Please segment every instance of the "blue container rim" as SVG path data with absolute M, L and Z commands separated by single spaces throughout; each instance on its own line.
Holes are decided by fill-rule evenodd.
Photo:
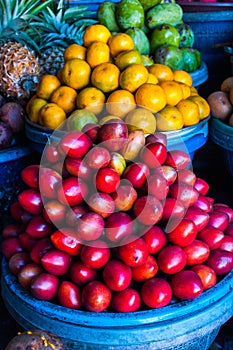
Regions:
M 0 163 L 4 163 L 27 156 L 33 152 L 27 145 L 23 145 L 19 146 L 13 146 L 0 151 Z
M 157 322 L 161 323 L 189 316 L 201 312 L 208 312 L 208 308 L 213 308 L 214 304 L 220 301 L 228 294 L 232 292 L 233 284 L 233 270 L 229 273 L 213 287 L 203 293 L 198 297 L 192 300 L 179 302 L 159 309 L 153 309 L 134 312 L 124 313 L 103 312 L 99 313 L 69 309 L 59 305 L 46 301 L 39 300 L 34 297 L 20 285 L 15 276 L 11 274 L 6 259 L 3 257 L 2 264 L 2 279 L 10 291 L 19 298 L 21 302 L 37 312 L 53 319 L 62 319 L 69 320 L 70 323 L 74 325 L 79 325 L 79 324 L 91 327 L 105 328 L 106 326 L 113 329 L 121 325 L 121 327 L 144 325 L 151 324 Z
M 233 151 L 233 127 L 221 120 L 212 116 L 211 115 L 210 122 L 210 136 L 213 141 L 218 145 L 227 150 L 232 151 Z

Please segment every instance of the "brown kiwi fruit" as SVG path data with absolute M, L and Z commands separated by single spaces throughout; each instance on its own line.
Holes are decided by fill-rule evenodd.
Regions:
M 229 97 L 228 93 L 221 91 L 215 91 L 208 96 L 207 100 L 210 106 L 211 112 L 212 115 L 217 118 L 222 120 L 226 120 L 230 115 L 232 112 L 232 105 L 229 99 Z

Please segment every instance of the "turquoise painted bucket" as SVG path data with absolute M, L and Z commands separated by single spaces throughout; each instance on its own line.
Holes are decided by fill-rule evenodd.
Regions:
M 45 301 L 38 300 L 20 286 L 16 278 L 9 271 L 7 262 L 3 258 L 2 271 L 2 294 L 4 302 L 8 310 L 15 320 L 26 330 L 41 329 L 51 331 L 63 338 L 70 350 L 168 350 L 208 350 L 216 337 L 221 326 L 233 316 L 233 271 L 213 287 L 195 299 L 188 301 L 177 303 L 158 309 L 127 313 L 113 313 L 109 312 L 97 313 L 70 309 Z

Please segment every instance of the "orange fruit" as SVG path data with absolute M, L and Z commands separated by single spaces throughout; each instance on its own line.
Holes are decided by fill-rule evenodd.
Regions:
M 184 124 L 183 118 L 181 113 L 176 107 L 172 106 L 165 106 L 160 112 L 156 114 L 157 128 L 158 131 L 167 131 L 178 130 L 182 128 Z
M 154 113 L 158 112 L 159 111 L 165 107 L 166 103 L 166 96 L 163 89 L 158 85 L 156 84 L 145 83 L 138 88 L 135 94 L 135 99 L 137 104 L 144 107 L 149 109 Z
M 131 50 L 127 51 L 124 51 L 118 54 L 115 58 L 115 63 L 120 70 L 123 70 L 130 65 L 134 63 L 138 64 L 142 64 L 142 59 L 141 55 L 138 50 Z
M 102 63 L 109 62 L 110 58 L 110 53 L 109 46 L 105 43 L 96 41 L 96 42 L 91 43 L 87 50 L 86 60 L 91 67 L 92 68 L 93 68 Z
M 192 77 L 187 71 L 181 70 L 174 70 L 173 73 L 173 80 L 177 82 L 183 83 L 189 86 L 190 88 L 192 85 Z
M 53 92 L 50 98 L 50 102 L 55 103 L 65 111 L 65 113 L 70 113 L 75 109 L 76 105 L 77 91 L 72 88 L 68 86 L 60 86 Z
M 108 113 L 118 116 L 122 118 L 130 111 L 137 107 L 136 106 L 135 99 L 133 94 L 127 90 L 121 89 L 123 90 L 116 90 L 111 93 L 108 97 L 106 103 L 106 109 Z
M 38 123 L 43 126 L 54 130 L 60 126 L 64 122 L 66 118 L 66 114 L 64 110 L 60 107 L 54 103 L 47 103 L 40 109 L 38 119 Z
M 184 126 L 189 126 L 197 124 L 200 120 L 200 114 L 198 105 L 194 102 L 190 100 L 186 99 L 187 100 L 181 100 L 176 106 L 183 116 Z
M 79 93 L 76 100 L 76 104 L 79 109 L 85 108 L 91 111 L 96 114 L 98 114 L 103 110 L 105 101 L 105 96 L 103 92 L 95 87 L 87 87 L 83 89 L 79 92 Z
M 60 80 L 55 76 L 53 75 L 47 74 L 42 76 L 37 86 L 36 90 L 36 94 L 38 98 L 40 98 L 48 100 L 53 92 L 54 91 L 58 88 L 61 84 Z
M 29 120 L 35 123 L 38 123 L 39 113 L 39 112 L 42 107 L 43 106 L 48 103 L 47 100 L 39 98 L 33 98 L 33 100 L 29 101 L 27 108 L 27 113 Z
M 64 54 L 64 60 L 65 62 L 71 59 L 77 58 L 85 60 L 86 56 L 86 54 L 87 48 L 86 48 L 83 46 L 79 45 L 75 43 L 70 45 L 65 49 Z
M 100 41 L 106 43 L 107 43 L 110 37 L 111 37 L 111 33 L 107 27 L 103 25 L 99 24 L 93 24 L 85 28 L 85 30 L 83 36 L 83 42 L 85 47 L 89 47 L 92 42 L 96 41 Z
M 190 96 L 199 95 L 198 92 L 198 90 L 193 86 L 191 86 L 190 89 Z
M 156 119 L 153 113 L 147 109 L 138 107 L 140 108 L 138 108 L 133 110 L 128 113 L 124 119 L 129 131 L 138 130 L 143 130 L 145 134 L 147 134 L 154 133 L 156 129 Z
M 191 94 L 191 88 L 187 85 L 183 83 L 179 83 L 180 86 L 182 90 L 183 98 L 184 99 L 188 98 Z
M 106 93 L 106 92 L 110 92 L 118 88 L 119 84 L 119 80 L 120 72 L 119 68 L 115 65 L 107 62 L 108 63 L 103 63 L 95 67 L 92 72 L 91 77 L 91 81 L 92 85 L 96 87 L 102 91 Z
M 151 73 L 150 74 L 149 72 L 148 77 L 147 83 L 158 84 L 158 80 L 156 76 Z
M 132 64 L 126 68 L 121 72 L 120 77 L 120 87 L 129 91 L 133 93 L 134 92 L 143 84 L 147 82 L 148 76 L 148 72 L 145 66 L 144 66 L 140 64 Z
M 124 33 L 116 33 L 109 38 L 108 43 L 108 44 L 110 48 L 110 52 L 113 57 L 117 56 L 120 52 L 125 51 L 133 50 L 134 48 L 134 42 L 133 40 L 128 34 Z
M 156 76 L 159 81 L 159 82 L 164 81 L 169 81 L 173 80 L 173 72 L 171 68 L 165 65 L 157 63 L 156 63 L 149 66 L 147 66 L 148 71 Z
M 83 88 L 89 84 L 91 73 L 91 68 L 89 64 L 85 61 L 77 58 L 78 59 L 73 59 L 66 61 L 62 70 L 62 79 L 65 85 L 69 86 L 74 89 L 78 90 Z
M 200 114 L 200 120 L 202 120 L 208 117 L 210 113 L 210 107 L 208 103 L 204 98 L 199 95 L 192 95 L 194 96 L 190 96 L 188 99 L 194 102 L 198 105 Z
M 175 106 L 177 103 L 183 99 L 183 92 L 181 87 L 180 84 L 174 81 L 163 81 L 159 83 L 159 84 L 164 91 L 167 103 L 167 105 L 171 106 Z

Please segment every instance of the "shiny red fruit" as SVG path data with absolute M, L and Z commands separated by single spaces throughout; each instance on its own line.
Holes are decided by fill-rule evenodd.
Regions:
M 124 244 L 123 243 L 124 239 L 122 242 L 123 245 L 122 245 L 118 247 L 118 253 L 121 260 L 127 265 L 132 267 L 141 265 L 146 262 L 148 255 L 148 249 L 147 245 L 143 239 L 141 238 L 136 238 L 135 236 L 135 239 L 128 243 Z
M 174 294 L 176 297 L 184 300 L 188 300 L 193 299 L 200 295 L 204 290 L 204 288 L 201 280 L 197 273 L 191 270 L 184 270 L 171 277 L 171 284 Z
M 83 263 L 89 267 L 94 269 L 103 267 L 109 260 L 110 258 L 110 249 L 105 242 L 97 241 L 93 243 L 93 246 L 90 246 L 84 245 L 81 250 L 80 256 Z
M 81 294 L 80 288 L 76 286 L 76 285 L 69 281 L 62 281 L 60 285 L 59 286 L 57 295 L 58 297 L 59 304 L 65 307 L 73 309 L 81 309 L 82 307 Z
M 143 235 L 142 237 L 146 243 L 148 247 L 148 250 L 149 254 L 155 254 L 157 253 L 166 245 L 167 241 L 167 237 L 163 230 L 159 227 L 157 226 L 153 226 L 147 230 L 146 231 Z
M 168 197 L 167 197 L 164 202 L 163 205 L 163 209 L 161 221 L 168 221 L 171 219 L 169 218 L 176 219 L 180 219 L 184 217 L 185 213 L 185 209 L 182 203 L 174 198 Z
M 57 197 L 60 202 L 67 205 L 71 206 L 75 206 L 81 204 L 86 197 L 88 192 L 88 188 L 85 182 L 80 178 L 80 179 L 76 177 L 70 177 L 68 178 L 63 180 L 62 184 L 59 185 L 57 191 Z
M 44 220 L 44 218 L 40 215 L 36 215 L 38 216 L 34 216 L 29 222 L 26 227 L 26 233 L 27 233 L 33 237 L 38 239 L 41 238 L 48 236 L 51 234 L 54 228 L 53 225 Z
M 105 147 L 99 146 L 98 145 L 89 150 L 89 151 L 85 157 L 84 159 L 87 166 L 93 169 L 98 169 L 106 167 L 109 163 L 111 159 L 110 153 L 109 152 Z
M 59 145 L 61 149 L 66 155 L 71 157 L 74 158 L 79 158 L 84 156 L 92 146 L 93 145 L 91 140 L 87 135 L 82 132 L 78 131 L 71 131 L 63 136 L 60 141 Z
M 184 247 L 188 245 L 193 242 L 193 241 L 196 237 L 197 233 L 197 230 L 195 224 L 189 219 L 181 219 L 180 221 L 176 222 L 176 220 L 172 221 L 171 222 L 169 226 L 169 231 L 168 228 L 166 229 L 167 233 L 167 239 L 173 244 L 177 245 L 181 247 Z
M 76 229 L 77 229 L 77 235 L 81 242 L 86 241 L 92 241 L 96 240 L 101 237 L 104 231 L 104 225 L 105 225 L 103 217 L 100 214 L 90 211 L 89 212 L 84 214 L 81 218 L 79 218 Z
M 137 199 L 133 207 L 134 214 L 139 222 L 144 224 L 147 225 L 154 225 L 158 222 L 159 222 L 162 217 L 163 213 L 163 207 L 161 203 L 156 197 L 149 195 L 145 196 L 142 196 Z
M 210 255 L 206 262 L 206 264 L 212 268 L 216 273 L 218 275 L 224 275 L 228 273 L 232 270 L 233 266 L 233 253 L 229 251 L 218 249 L 211 251 Z
M 150 142 L 152 143 L 147 143 L 141 150 L 139 155 L 142 162 L 146 164 L 149 168 L 155 168 L 163 164 L 165 161 L 167 157 L 167 151 L 166 147 L 163 143 L 157 142 Z
M 233 237 L 233 223 L 229 223 L 224 231 L 224 233 L 232 237 Z
M 10 224 L 9 224 L 3 228 L 1 233 L 2 237 L 2 238 L 6 239 L 12 237 L 17 237 L 23 230 L 23 225 L 22 225 L 18 223 L 12 223 Z
M 220 204 L 214 204 L 214 211 L 221 212 L 222 212 L 228 215 L 229 219 L 229 223 L 233 222 L 233 209 L 226 205 Z
M 61 203 L 57 200 L 56 199 L 47 200 L 45 204 L 44 202 L 43 215 L 44 219 L 49 223 L 50 223 L 56 226 L 56 225 L 60 225 L 64 226 L 68 209 L 67 206 Z
M 170 275 L 170 274 L 174 274 L 180 271 L 185 267 L 187 259 L 186 254 L 182 248 L 178 246 L 174 245 L 170 245 L 172 246 L 167 246 L 162 249 L 158 254 L 158 258 L 157 258 L 159 269 L 163 272 Z
M 43 154 L 48 162 L 51 163 L 55 163 L 59 161 L 60 159 L 60 153 L 58 152 L 57 145 L 54 143 L 53 145 L 52 143 L 50 144 L 47 143 L 45 148 L 44 149 Z
M 132 279 L 132 271 L 130 267 L 122 262 L 122 261 L 116 259 L 112 259 L 104 266 L 103 273 L 103 280 L 108 287 L 113 291 L 121 291 L 129 287 L 130 284 Z
M 12 274 L 17 275 L 23 266 L 24 266 L 28 263 L 29 259 L 29 254 L 25 252 L 17 252 L 19 253 L 15 253 L 9 260 L 9 268 Z
M 186 208 L 187 208 L 193 205 L 197 200 L 199 196 L 199 194 L 197 190 L 192 186 L 182 182 L 180 183 L 175 183 L 170 186 L 168 196 L 177 200 Z
M 213 207 L 212 203 L 211 203 L 207 197 L 201 194 L 199 194 L 199 196 L 195 203 L 194 203 L 192 207 L 194 208 L 198 208 L 208 213 L 212 211 Z
M 89 267 L 81 262 L 82 261 L 76 261 L 71 265 L 70 272 L 69 271 L 71 280 L 76 284 L 76 285 L 81 287 L 91 281 L 95 280 L 97 277 L 97 270 Z
M 124 121 L 119 119 L 112 119 L 101 125 L 101 126 L 98 131 L 98 137 L 99 143 L 103 143 L 106 148 L 111 151 L 117 151 L 121 149 L 124 145 L 128 138 L 128 130 L 126 125 Z
M 191 186 L 193 186 L 195 184 L 196 180 L 196 176 L 194 172 L 192 170 L 185 168 L 186 169 L 181 169 L 177 174 L 177 182 L 179 183 L 183 182 Z
M 65 167 L 68 172 L 70 175 L 79 177 L 85 180 L 89 180 L 91 178 L 92 174 L 92 172 L 89 166 L 87 166 L 85 159 L 80 158 L 76 158 L 66 157 L 65 162 Z
M 32 280 L 43 272 L 42 266 L 38 264 L 30 262 L 31 263 L 28 263 L 20 269 L 20 270 L 17 277 L 20 284 L 22 286 L 27 290 L 30 290 Z
M 197 188 L 197 191 L 201 194 L 205 196 L 209 190 L 209 185 L 205 180 L 200 178 L 196 178 L 196 180 L 194 186 L 196 190 Z
M 18 201 L 14 203 L 10 206 L 10 213 L 12 217 L 17 223 L 21 223 L 23 224 L 27 223 L 32 217 L 34 215 L 28 212 L 24 209 L 22 207 Z
M 19 203 L 23 209 L 29 213 L 34 215 L 38 215 L 41 214 L 43 207 L 43 205 L 40 192 L 38 190 L 34 189 L 25 189 L 18 195 L 18 199 Z
M 154 196 L 160 200 L 165 199 L 169 191 L 169 186 L 167 181 L 163 176 L 158 173 L 159 174 L 154 174 L 149 176 L 147 179 L 146 185 L 146 189 L 148 194 Z
M 151 175 L 155 175 L 159 174 L 163 176 L 166 180 L 169 186 L 173 184 L 176 181 L 177 177 L 177 171 L 172 167 L 168 165 L 163 165 L 159 167 L 154 169 L 151 169 Z
M 151 142 L 159 142 L 163 144 L 165 146 L 167 146 L 167 136 L 163 133 L 159 132 L 155 132 L 155 133 L 147 135 L 146 138 L 146 144 L 150 143 Z
M 41 261 L 41 259 L 45 253 L 46 254 L 51 248 L 52 250 L 53 246 L 50 240 L 50 238 L 44 238 L 37 241 L 30 252 L 30 256 L 32 261 L 39 264 Z
M 186 253 L 187 259 L 187 265 L 191 266 L 193 265 L 200 264 L 206 261 L 208 258 L 210 254 L 210 249 L 208 245 L 204 242 L 198 239 L 195 239 L 194 241 L 187 246 L 183 248 L 185 253 Z
M 184 217 L 193 221 L 196 226 L 197 230 L 197 232 L 201 231 L 204 227 L 206 227 L 209 221 L 209 214 L 206 212 L 198 208 L 190 207 L 189 207 L 186 212 Z
M 141 266 L 132 267 L 132 271 L 133 279 L 134 281 L 141 282 L 154 277 L 157 273 L 159 268 L 156 260 L 154 256 L 149 254 L 144 264 L 140 265 Z
M 21 172 L 21 177 L 25 184 L 30 187 L 33 188 L 38 188 L 39 184 L 39 172 L 40 166 L 38 165 L 27 165 Z
M 179 171 L 185 168 L 190 164 L 191 160 L 188 154 L 180 150 L 172 150 L 167 152 L 167 157 L 165 163 L 165 164 L 170 166 Z
M 143 163 L 138 163 L 133 163 L 127 166 L 123 174 L 123 178 L 129 180 L 135 189 L 141 188 L 145 183 L 149 175 L 149 169 L 147 165 Z
M 207 244 L 211 250 L 219 248 L 223 240 L 224 236 L 224 232 L 214 227 L 208 226 L 206 227 L 198 233 L 198 238 Z
M 41 261 L 42 265 L 47 272 L 52 274 L 56 276 L 61 276 L 67 273 L 69 269 L 71 261 L 71 257 L 66 253 L 58 250 L 56 249 L 51 249 L 46 253 L 45 253 L 41 259 Z
M 35 238 L 34 238 L 28 234 L 24 232 L 22 232 L 19 236 L 19 238 L 20 244 L 23 250 L 26 251 L 30 252 L 38 240 Z
M 115 204 L 113 199 L 109 194 L 105 193 L 100 193 L 96 192 L 89 197 L 87 202 L 90 209 L 95 212 L 99 214 L 104 218 L 108 217 L 109 216 L 113 213 L 115 208 Z
M 114 200 L 116 208 L 120 211 L 127 211 L 131 209 L 137 198 L 137 193 L 136 191 L 131 184 L 129 185 L 120 185 L 115 192 L 112 193 L 112 197 Z
M 76 230 L 73 230 L 66 227 L 67 228 L 62 228 L 59 230 L 54 231 L 50 238 L 55 248 L 56 248 L 70 255 L 74 256 L 79 255 L 82 246 L 81 241 L 77 239 L 77 235 Z
M 23 249 L 22 249 L 19 238 L 17 237 L 11 237 L 4 240 L 3 241 L 1 245 L 1 250 L 4 256 L 8 259 L 10 259 L 13 255 L 17 253 L 22 252 Z
M 197 273 L 201 280 L 204 288 L 204 290 L 206 290 L 214 286 L 217 282 L 217 276 L 214 270 L 210 267 L 205 264 L 199 264 L 192 267 L 191 270 Z
M 111 193 L 117 190 L 118 187 L 120 183 L 120 176 L 116 171 L 111 168 L 107 167 L 99 169 L 96 175 L 95 181 L 95 185 L 97 190 L 98 191 L 106 193 Z
M 103 283 L 99 281 L 92 281 L 83 287 L 82 294 L 82 302 L 84 306 L 88 311 L 95 312 L 101 312 L 105 310 L 109 307 L 111 300 L 111 292 L 109 288 Z
M 88 123 L 82 128 L 82 132 L 86 134 L 92 141 L 93 142 L 95 143 L 97 141 L 98 137 L 98 131 L 100 127 L 100 125 L 93 123 Z
M 134 312 L 140 309 L 141 303 L 141 299 L 140 294 L 134 289 L 132 288 L 128 288 L 122 291 L 118 292 L 117 292 L 112 296 L 111 307 L 115 312 Z
M 105 235 L 108 240 L 112 242 L 118 242 L 125 237 L 130 236 L 133 230 L 133 224 L 132 219 L 129 215 L 129 214 L 122 212 L 116 212 L 107 217 L 105 221 Z
M 59 279 L 55 276 L 48 273 L 41 273 L 41 274 L 37 276 L 32 280 L 31 287 L 31 291 L 33 295 L 34 296 L 39 299 L 44 300 L 52 300 L 57 294 L 58 287 L 59 285 Z
M 44 168 L 44 167 L 40 169 L 39 180 L 39 186 L 40 192 L 44 197 L 49 198 L 57 198 L 57 190 L 58 186 L 61 186 L 62 180 L 62 174 L 50 168 Z
M 156 277 L 144 282 L 144 283 L 142 287 L 141 292 L 142 299 L 146 306 L 150 308 L 159 308 L 163 307 L 167 305 L 171 302 L 172 298 L 172 289 L 170 285 L 165 279 L 157 277 Z
M 223 238 L 220 246 L 219 249 L 229 251 L 233 253 L 233 237 L 231 236 L 229 236 L 225 234 Z
M 219 211 L 214 211 L 210 213 L 209 212 L 209 217 L 208 226 L 211 226 L 223 231 L 225 230 L 229 222 L 229 217 L 226 213 Z

